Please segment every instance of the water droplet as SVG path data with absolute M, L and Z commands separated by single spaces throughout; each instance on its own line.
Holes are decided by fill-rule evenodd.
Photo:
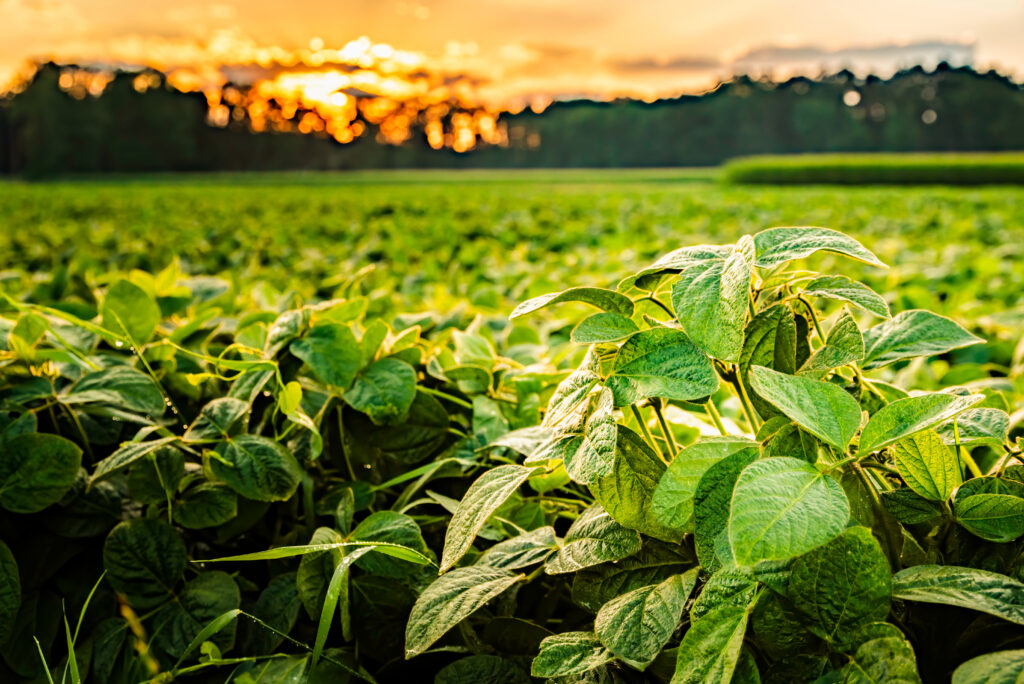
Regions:
M 120 340 L 115 340 L 114 345 L 115 343 L 115 347 L 119 348 L 123 347 L 123 342 Z
M 271 392 L 269 391 L 263 391 L 262 394 L 265 397 L 269 397 L 271 396 Z

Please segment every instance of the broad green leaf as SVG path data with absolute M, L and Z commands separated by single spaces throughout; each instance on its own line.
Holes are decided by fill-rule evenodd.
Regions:
M 955 430 L 952 420 L 936 429 L 944 441 L 948 445 L 974 446 L 984 444 L 998 447 L 1006 441 L 1010 426 L 1010 416 L 1003 410 L 992 408 L 977 408 L 965 410 L 957 416 Z
M 346 416 L 346 424 L 351 424 L 358 433 L 370 444 L 395 459 L 405 464 L 417 463 L 435 452 L 437 448 L 449 435 L 448 430 L 450 423 L 448 414 L 441 402 L 425 392 L 417 391 L 407 416 L 400 426 L 378 426 L 361 414 L 353 412 Z
M 160 416 L 165 410 L 164 398 L 157 384 L 147 375 L 128 367 L 120 366 L 87 374 L 76 382 L 61 399 L 62 403 L 69 405 L 88 403 L 100 403 L 152 416 Z
M 590 316 L 579 323 L 571 332 L 570 339 L 574 342 L 580 344 L 611 343 L 620 341 L 639 331 L 636 324 L 628 317 L 618 313 L 602 312 Z
M 853 632 L 862 624 L 885 619 L 889 612 L 892 590 L 891 573 L 888 560 L 869 529 L 864 527 L 852 527 L 830 542 L 799 557 L 793 565 L 790 582 L 794 589 L 791 596 L 795 609 L 808 618 L 807 626 L 814 634 L 841 647 L 847 644 Z
M 758 443 L 746 439 L 733 437 L 715 437 L 702 440 L 680 451 L 671 462 L 659 481 L 654 491 L 651 504 L 654 517 L 662 524 L 682 534 L 693 530 L 694 497 L 702 477 L 712 465 L 735 453 L 750 450 L 756 455 Z
M 893 449 L 893 453 L 896 466 L 904 480 L 910 488 L 923 497 L 935 501 L 945 501 L 963 481 L 960 466 L 956 455 L 933 430 L 924 430 L 896 442 Z
M 847 302 L 877 316 L 884 318 L 890 318 L 891 314 L 888 306 L 883 297 L 862 283 L 852 280 L 845 276 L 832 275 L 817 277 L 802 287 L 803 292 L 807 295 L 843 301 Z
M 216 448 L 220 458 L 209 458 L 210 469 L 214 475 L 244 497 L 259 501 L 284 501 L 291 497 L 302 479 L 302 470 L 292 453 L 276 442 L 258 435 L 243 434 L 224 442 Z
M 601 642 L 593 632 L 568 632 L 548 637 L 541 642 L 539 652 L 532 662 L 531 669 L 532 676 L 545 678 L 564 677 L 581 674 L 597 668 L 613 660 L 614 656 Z
M 820 251 L 828 251 L 838 253 L 874 266 L 886 267 L 879 259 L 856 240 L 840 232 L 830 229 L 814 227 L 780 227 L 764 230 L 754 235 L 756 259 L 755 265 L 760 268 L 770 268 L 787 261 L 804 258 Z
M 405 654 L 407 659 L 424 652 L 454 626 L 516 583 L 524 579 L 524 575 L 517 575 L 504 570 L 482 566 L 470 566 L 455 569 L 439 577 L 425 589 L 416 601 L 409 616 L 406 629 Z
M 432 558 L 433 554 L 424 540 L 419 524 L 410 516 L 394 511 L 378 511 L 369 515 L 357 525 L 350 535 L 350 541 L 386 543 L 412 550 L 424 557 Z M 395 558 L 384 551 L 361 558 L 357 564 L 359 568 L 369 573 L 385 577 L 400 579 L 408 576 L 415 566 L 400 558 Z M 384 547 L 374 547 L 378 550 Z
M 542 562 L 558 549 L 554 528 L 546 526 L 525 533 L 499 543 L 484 551 L 476 561 L 474 565 L 481 565 L 508 570 L 518 570 Z
M 750 605 L 757 592 L 758 584 L 747 569 L 733 568 L 726 568 L 716 571 L 702 587 L 699 595 L 690 610 L 690 621 L 698 621 L 706 615 L 726 605 L 744 609 Z
M 749 372 L 752 366 L 764 366 L 783 373 L 795 374 L 797 370 L 797 340 L 798 330 L 795 317 L 791 309 L 785 305 L 776 305 L 757 314 L 746 326 L 744 344 L 739 363 L 740 377 L 757 413 L 766 419 L 780 414 L 774 406 L 756 394 L 750 384 Z
M 310 618 L 315 620 L 321 614 L 329 585 L 335 571 L 348 548 L 333 546 L 343 542 L 341 534 L 330 528 L 322 527 L 315 530 L 310 540 L 309 547 L 317 547 L 321 550 L 308 553 L 302 555 L 296 574 L 296 583 L 297 595 Z
M 819 642 L 818 638 L 811 634 L 803 625 L 800 614 L 792 608 L 790 602 L 774 591 L 768 591 L 760 596 L 750 618 L 750 626 L 753 637 L 761 650 L 770 658 L 777 659 L 798 654 L 814 652 Z
M 641 536 L 635 531 L 624 527 L 614 520 L 598 504 L 587 509 L 573 523 L 567 531 L 562 548 L 545 565 L 545 572 L 552 575 L 569 573 L 605 562 L 620 560 L 632 555 L 641 549 Z
M 652 509 L 652 500 L 655 489 L 665 470 L 665 465 L 641 437 L 627 428 L 620 426 L 617 431 L 618 435 L 613 467 L 609 474 L 595 481 L 590 487 L 595 499 L 614 520 L 623 526 L 665 541 L 679 541 L 683 534 L 659 522 Z
M 961 664 L 954 672 L 952 676 L 952 684 L 1021 684 L 1024 680 L 1024 650 L 1007 650 L 986 654 L 972 659 Z
M 870 639 L 861 643 L 840 672 L 840 681 L 844 684 L 920 684 L 921 680 L 917 670 L 915 654 L 909 642 L 902 636 L 886 636 L 878 638 Z
M 160 637 L 154 643 L 173 658 L 185 657 L 189 645 L 209 623 L 217 619 L 226 612 L 238 609 L 240 604 L 240 593 L 237 585 L 228 573 L 218 571 L 203 573 L 186 583 L 175 601 L 171 601 L 161 609 L 154 619 L 155 628 Z M 238 622 L 231 620 L 209 638 L 222 652 L 233 647 Z
M 627 317 L 632 316 L 634 308 L 633 302 L 626 296 L 616 291 L 599 288 L 585 287 L 574 287 L 561 292 L 545 294 L 531 299 L 518 305 L 509 316 L 510 321 L 550 305 L 567 302 L 582 302 L 611 313 L 617 313 Z
M 21 603 L 21 585 L 18 565 L 12 552 L 4 542 L 0 539 L 0 644 L 4 643 L 13 631 Z
M 434 680 L 435 684 L 530 684 L 531 680 L 527 673 L 511 661 L 494 655 L 477 654 L 465 657 L 446 666 L 437 673 Z
M 187 442 L 197 442 L 219 440 L 228 436 L 233 425 L 249 411 L 249 406 L 246 402 L 230 397 L 221 397 L 212 400 L 201 408 L 200 414 L 189 427 L 182 438 Z
M 849 503 L 841 485 L 802 460 L 784 457 L 756 461 L 746 467 L 737 480 L 733 493 L 728 526 L 729 544 L 737 564 L 749 566 L 764 560 L 785 560 L 805 553 L 834 539 L 845 529 L 850 517 Z
M 613 375 L 633 381 L 639 394 L 648 397 L 660 397 L 679 400 L 692 400 L 708 396 L 718 389 L 719 381 L 711 360 L 682 332 L 664 327 L 658 327 L 643 331 L 632 336 L 623 344 L 615 358 Z
M 159 306 L 153 298 L 137 285 L 127 280 L 122 279 L 117 281 L 108 289 L 100 310 L 103 326 L 118 336 L 126 336 L 137 345 L 145 344 L 152 336 L 162 316 Z
M 803 428 L 841 451 L 845 450 L 860 424 L 861 410 L 856 400 L 841 388 L 832 384 L 798 376 L 784 374 L 761 366 L 753 366 L 749 376 L 752 388 L 763 398 L 771 403 Z
M 643 288 L 651 285 L 651 281 L 656 281 L 660 275 L 668 273 L 678 273 L 689 268 L 702 265 L 709 266 L 728 258 L 735 248 L 730 245 L 699 245 L 682 247 L 666 254 L 649 266 L 634 274 L 622 280 L 617 287 L 620 292 L 625 291 L 634 286 Z
M 672 576 L 683 573 L 695 566 L 694 558 L 681 545 L 647 540 L 638 553 L 623 559 L 586 568 L 575 574 L 572 586 L 572 601 L 595 613 L 606 603 L 620 595 L 639 588 L 660 583 Z
M 943 514 L 943 508 L 941 503 L 924 498 L 909 488 L 902 488 L 894 490 L 882 492 L 881 496 L 884 509 L 903 524 L 916 524 L 929 521 Z
M 614 411 L 614 396 L 609 388 L 603 388 L 595 395 L 591 395 L 591 403 L 592 409 L 584 425 L 582 434 L 562 446 L 564 450 L 562 457 L 566 471 L 572 480 L 581 484 L 590 484 L 611 473 L 616 456 L 616 443 L 619 429 Z
M 694 521 L 694 540 L 697 555 L 701 565 L 712 573 L 722 566 L 726 559 L 720 558 L 716 550 L 720 548 L 728 548 L 727 531 L 733 492 L 736 482 L 742 471 L 759 457 L 756 451 L 743 449 L 710 466 L 699 481 L 693 501 Z
M 875 451 L 901 440 L 908 436 L 934 427 L 984 399 L 983 395 L 969 395 L 965 396 L 936 392 L 912 396 L 897 400 L 884 406 L 871 416 L 861 433 L 858 453 L 865 454 Z
M 893 579 L 893 597 L 898 599 L 958 606 L 987 613 L 1024 626 L 1024 584 L 1004 575 L 984 570 L 955 566 L 917 565 L 898 572 Z
M 950 319 L 924 310 L 908 310 L 864 332 L 865 349 L 864 368 L 869 369 L 880 367 L 901 359 L 922 356 L 932 356 L 960 348 L 984 342 Z
M 693 569 L 684 575 L 675 575 L 658 584 L 639 588 L 619 596 L 602 606 L 595 619 L 595 632 L 602 643 L 616 656 L 634 668 L 642 670 L 649 666 L 668 642 L 679 623 L 686 603 L 696 583 L 697 570 Z
M 178 534 L 168 523 L 158 519 L 139 518 L 120 523 L 109 534 L 103 547 L 103 561 L 107 580 L 115 590 L 124 594 L 133 608 L 143 610 L 154 607 L 173 597 L 175 585 L 181 577 L 187 564 L 186 546 Z
M 352 383 L 363 362 L 363 355 L 358 342 L 348 326 L 334 323 L 314 325 L 302 338 L 294 340 L 289 347 L 291 353 L 306 363 L 317 377 L 328 385 L 344 389 L 348 388 Z
M 75 482 L 81 463 L 82 450 L 74 443 L 57 435 L 40 433 L 23 433 L 0 444 L 0 507 L 16 513 L 34 513 L 42 510 L 61 500 Z
M 848 364 L 857 362 L 864 356 L 864 345 L 862 335 L 854 319 L 848 309 L 844 308 L 840 313 L 828 334 L 824 344 L 811 355 L 798 371 L 804 374 L 823 374 L 827 371 L 844 366 Z
M 350 389 L 345 392 L 344 399 L 351 407 L 367 415 L 377 425 L 391 424 L 402 420 L 408 413 L 416 394 L 416 370 L 405 362 L 394 359 L 386 358 L 373 363 L 358 374 Z
M 175 503 L 173 510 L 174 521 L 186 529 L 202 529 L 227 523 L 237 515 L 237 495 L 228 487 L 206 482 L 186 489 L 182 494 L 180 500 Z
M 125 442 L 109 456 L 97 463 L 93 474 L 90 479 L 91 484 L 110 476 L 128 467 L 149 454 L 166 447 L 177 441 L 176 437 L 171 436 L 149 441 L 135 442 Z
M 730 605 L 724 605 L 692 623 L 684 635 L 677 653 L 676 668 L 670 684 L 727 684 L 731 681 L 739 659 L 748 620 L 749 608 Z
M 509 464 L 496 467 L 486 472 L 471 485 L 462 499 L 447 528 L 440 569 L 441 574 L 453 567 L 472 545 L 473 541 L 488 519 L 537 469 Z
M 956 498 L 954 510 L 957 521 L 972 534 L 992 542 L 1001 543 L 1011 542 L 1024 535 L 1024 498 L 1008 494 L 982 493 Z
M 164 504 L 176 493 L 179 485 L 185 474 L 185 457 L 181 451 L 172 447 L 166 447 L 151 453 L 148 458 L 140 460 L 132 468 L 127 477 L 128 488 L 133 498 L 145 504 Z
M 672 289 L 672 302 L 677 318 L 690 339 L 714 358 L 729 362 L 738 362 L 743 345 L 745 323 L 750 294 L 751 266 L 739 251 L 734 251 L 727 259 L 707 267 L 698 266 L 683 271 Z
M 585 360 L 583 365 L 568 376 L 558 385 L 548 405 L 542 424 L 546 428 L 553 428 L 558 426 L 577 410 L 587 398 L 600 379 L 596 373 Z

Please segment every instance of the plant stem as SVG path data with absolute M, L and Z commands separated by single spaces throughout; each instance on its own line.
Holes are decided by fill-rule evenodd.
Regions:
M 798 296 L 799 301 L 804 305 L 808 312 L 820 341 L 823 343 L 825 342 L 825 337 L 822 331 L 817 317 L 813 307 L 807 299 L 802 294 Z
M 739 370 L 737 366 L 733 366 L 731 383 L 736 390 L 745 417 L 752 432 L 756 434 L 760 426 L 748 394 L 739 375 Z
M 447 393 L 431 388 L 420 385 L 417 389 L 426 393 L 432 395 L 468 409 L 472 410 L 472 404 L 465 400 Z
M 678 452 L 678 448 L 675 441 L 673 434 L 663 414 L 660 401 L 656 401 L 651 403 L 657 418 L 660 430 L 664 438 L 671 457 L 674 458 Z
M 631 404 L 630 408 L 638 424 L 642 434 L 649 444 L 656 452 L 663 461 L 667 463 L 662 450 L 651 433 L 639 409 L 635 404 Z
M 655 304 L 661 308 L 664 312 L 674 319 L 676 314 L 668 307 L 655 297 L 653 293 L 646 296 L 637 301 L 649 301 Z
M 721 435 L 726 436 L 727 432 L 721 420 L 720 414 L 714 404 L 713 400 L 709 399 L 705 404 L 705 409 L 714 424 L 719 431 Z
M 953 424 L 956 452 L 962 463 L 966 465 L 974 477 L 983 477 L 984 475 L 971 455 L 965 450 L 961 446 L 957 419 L 954 416 Z
M 863 484 L 869 495 L 877 524 L 886 547 L 887 555 L 892 568 L 899 568 L 899 563 L 901 546 L 898 541 L 892 538 L 891 530 L 885 521 L 887 515 L 878 493 L 866 471 L 858 465 L 854 465 L 854 469 Z

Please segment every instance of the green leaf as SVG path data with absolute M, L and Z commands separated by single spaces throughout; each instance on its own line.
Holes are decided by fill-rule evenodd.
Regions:
M 800 368 L 799 372 L 803 374 L 815 374 L 822 375 L 827 371 L 859 361 L 864 356 L 864 344 L 861 332 L 849 311 L 844 307 L 829 332 L 824 345 L 815 351 Z
M 699 595 L 690 610 L 690 621 L 698 621 L 708 614 L 724 606 L 731 606 L 745 609 L 751 604 L 757 592 L 758 584 L 747 569 L 733 568 L 726 568 L 715 572 L 702 587 Z
M 576 287 L 559 292 L 546 294 L 533 298 L 518 305 L 509 316 L 510 321 L 550 305 L 567 302 L 582 302 L 611 313 L 617 313 L 627 317 L 632 316 L 634 308 L 632 300 L 628 297 L 616 291 L 599 288 L 585 287 Z
M 662 524 L 682 534 L 693 531 L 694 500 L 699 482 L 710 467 L 721 460 L 735 453 L 749 451 L 756 455 L 759 444 L 750 440 L 733 437 L 712 437 L 700 441 L 680 451 L 671 462 L 659 481 L 654 491 L 651 504 L 654 517 Z
M 957 606 L 987 613 L 1024 626 L 1024 584 L 1001 574 L 967 567 L 928 565 L 917 565 L 898 572 L 893 579 L 893 597 L 898 599 Z
M 724 605 L 692 623 L 684 635 L 677 653 L 676 668 L 670 684 L 706 684 L 713 683 L 726 684 L 731 681 L 739 659 L 748 620 L 749 608 L 730 605 Z
M 302 470 L 295 458 L 285 447 L 267 438 L 257 435 L 243 434 L 230 439 L 218 446 L 217 451 L 221 458 L 210 458 L 210 468 L 214 476 L 248 499 L 260 501 L 283 501 L 289 499 L 298 487 L 302 477 Z
M 499 543 L 484 551 L 477 560 L 475 565 L 481 565 L 508 570 L 518 570 L 542 562 L 558 549 L 554 528 L 546 526 L 525 533 Z
M 158 519 L 139 518 L 120 523 L 109 534 L 103 547 L 103 562 L 108 582 L 115 590 L 124 594 L 132 607 L 143 610 L 155 607 L 174 596 L 174 587 L 183 574 L 187 561 L 185 544 L 175 530 L 167 523 Z
M 595 613 L 607 602 L 624 593 L 646 586 L 659 583 L 674 575 L 683 573 L 694 566 L 694 559 L 686 549 L 678 544 L 662 543 L 652 540 L 647 540 L 639 552 L 624 559 L 586 568 L 575 574 L 572 586 L 572 600 L 579 605 Z
M 784 560 L 800 555 L 832 540 L 844 530 L 850 518 L 849 502 L 840 484 L 826 476 L 804 461 L 785 457 L 778 457 L 753 462 L 741 473 L 733 492 L 728 529 L 729 544 L 737 564 L 749 566 L 764 560 Z
M 947 445 L 955 445 L 958 441 L 961 446 L 974 446 L 983 444 L 998 447 L 1006 441 L 1010 426 L 1010 416 L 1003 410 L 992 408 L 978 408 L 965 410 L 956 417 L 956 431 L 952 420 L 936 429 Z
M 21 585 L 18 565 L 14 556 L 6 544 L 0 539 L 0 644 L 4 643 L 13 631 L 21 603 Z
M 187 529 L 202 529 L 225 524 L 237 516 L 237 494 L 226 486 L 205 482 L 187 489 L 173 507 L 173 518 L 176 523 Z
M 864 284 L 844 276 L 832 275 L 830 276 L 819 276 L 803 286 L 803 293 L 807 295 L 843 301 L 847 302 L 877 316 L 884 318 L 890 318 L 891 314 L 888 306 L 883 297 Z
M 342 604 L 341 612 L 343 632 L 347 633 L 351 629 L 347 611 L 348 581 L 351 565 L 362 557 L 372 551 L 372 547 L 356 548 L 349 554 L 339 559 L 333 571 L 325 593 L 312 653 L 312 660 L 315 664 L 319 659 L 321 654 L 340 600 Z M 350 636 L 344 635 L 344 639 L 349 640 Z
M 684 575 L 675 575 L 658 584 L 639 588 L 619 596 L 602 606 L 595 619 L 595 632 L 602 643 L 614 654 L 629 665 L 641 671 L 649 666 L 668 642 L 679 623 L 686 603 L 696 583 L 697 570 L 693 569 Z
M 591 395 L 592 409 L 584 425 L 582 434 L 561 445 L 563 452 L 562 458 L 566 471 L 572 480 L 581 484 L 590 484 L 611 473 L 616 455 L 616 446 L 619 429 L 614 411 L 614 396 L 609 388 L 603 388 L 595 395 Z
M 97 463 L 93 474 L 90 479 L 90 483 L 95 483 L 116 473 L 133 464 L 140 459 L 177 441 L 176 437 L 171 436 L 150 441 L 136 442 L 125 442 L 109 456 Z
M 350 389 L 345 392 L 344 399 L 351 407 L 367 415 L 377 425 L 391 424 L 402 421 L 408 413 L 416 394 L 416 370 L 405 362 L 394 359 L 386 358 L 373 363 L 358 374 Z
M 626 527 L 665 541 L 679 541 L 683 534 L 659 522 L 652 509 L 652 501 L 655 489 L 665 470 L 665 464 L 640 436 L 622 425 L 618 429 L 617 446 L 611 473 L 595 481 L 590 488 L 596 500 L 615 521 Z
M 316 529 L 311 537 L 309 547 L 319 549 L 302 555 L 296 574 L 296 585 L 297 593 L 302 605 L 310 617 L 315 620 L 321 613 L 331 580 L 337 567 L 348 548 L 334 545 L 343 543 L 343 537 L 333 529 L 322 527 Z
M 214 399 L 205 405 L 196 420 L 189 426 L 182 438 L 186 441 L 211 441 L 226 437 L 230 431 L 231 427 L 249 412 L 249 404 L 242 400 L 227 396 L 223 396 Z
M 476 536 L 490 517 L 537 469 L 511 464 L 496 467 L 486 472 L 472 484 L 460 502 L 447 528 L 440 569 L 442 573 L 453 567 L 471 547 Z
M 921 680 L 917 670 L 915 655 L 909 642 L 901 636 L 885 636 L 880 638 L 869 639 L 860 644 L 848 662 L 840 672 L 841 681 L 845 684 L 920 684 Z
M 991 653 L 974 658 L 960 665 L 954 672 L 952 676 L 952 684 L 1020 684 L 1024 679 L 1024 650 L 1008 650 Z
M 795 317 L 791 309 L 785 305 L 776 305 L 757 314 L 746 326 L 744 344 L 739 363 L 740 377 L 757 413 L 766 419 L 780 414 L 774 406 L 757 395 L 750 385 L 749 373 L 752 366 L 764 366 L 783 373 L 795 374 L 797 370 L 796 352 L 798 331 Z
M 524 578 L 524 574 L 517 575 L 504 570 L 482 566 L 468 566 L 454 569 L 433 581 L 417 599 L 408 618 L 405 641 L 405 655 L 407 659 L 422 653 L 453 627 L 494 598 Z
M 85 375 L 71 387 L 67 394 L 61 397 L 61 402 L 67 405 L 90 403 L 100 403 L 153 416 L 160 416 L 165 410 L 164 398 L 157 384 L 147 375 L 128 367 L 120 366 Z
M 601 642 L 593 632 L 568 632 L 548 637 L 541 642 L 539 652 L 532 662 L 531 669 L 531 676 L 544 678 L 565 677 L 581 674 L 597 668 L 613 660 L 614 656 Z
M 957 498 L 955 504 L 955 513 L 957 521 L 972 534 L 992 542 L 1001 543 L 1011 542 L 1024 535 L 1024 498 L 1007 494 L 998 494 L 982 493 Z
M 349 326 L 333 323 L 315 325 L 303 337 L 292 342 L 289 349 L 292 354 L 306 363 L 317 377 L 325 384 L 345 389 L 351 385 L 363 363 L 363 354 L 359 344 Z
M 637 332 L 639 328 L 630 318 L 616 313 L 602 312 L 590 316 L 579 323 L 571 332 L 570 339 L 574 342 L 580 344 L 611 343 L 620 341 Z
M 897 400 L 884 406 L 871 416 L 861 434 L 858 453 L 865 454 L 875 451 L 901 440 L 908 436 L 934 427 L 984 399 L 983 395 L 969 395 L 965 396 L 936 392 L 912 396 Z
M 896 315 L 891 319 L 867 330 L 864 334 L 865 349 L 864 369 L 877 368 L 901 359 L 922 356 L 930 356 L 940 354 L 956 349 L 984 342 L 981 338 L 974 336 L 951 319 L 923 310 L 909 310 Z
M 744 339 L 744 327 L 750 294 L 751 266 L 741 252 L 735 250 L 725 261 L 717 262 L 708 267 L 698 266 L 683 271 L 672 290 L 672 302 L 676 315 L 684 330 L 691 340 L 713 357 L 728 362 L 738 362 Z
M 793 606 L 808 619 L 807 626 L 816 635 L 842 647 L 848 644 L 853 632 L 862 624 L 885 619 L 889 612 L 892 590 L 891 574 L 888 560 L 869 529 L 864 527 L 852 527 L 832 541 L 799 557 L 793 565 L 790 582 L 795 589 L 792 593 Z
M 548 405 L 542 424 L 546 428 L 553 428 L 558 426 L 570 416 L 574 414 L 580 406 L 588 397 L 600 378 L 588 365 L 585 361 L 583 366 L 574 371 L 557 386 Z
M 882 502 L 885 510 L 905 525 L 923 523 L 942 515 L 944 509 L 940 503 L 925 498 L 908 488 L 901 488 L 896 490 L 881 492 Z
M 0 444 L 0 506 L 15 513 L 36 513 L 60 501 L 73 485 L 81 465 L 81 450 L 75 443 L 56 435 L 39 433 L 23 433 Z
M 909 436 L 901 440 L 894 445 L 893 453 L 896 466 L 904 480 L 911 489 L 923 497 L 935 501 L 945 501 L 963 481 L 959 463 L 955 454 L 934 431 L 926 430 Z
M 238 609 L 240 604 L 240 591 L 234 580 L 225 572 L 213 571 L 203 573 L 186 583 L 176 600 L 163 607 L 154 619 L 155 628 L 160 637 L 155 643 L 162 650 L 175 659 L 184 657 L 190 644 L 207 625 L 226 613 Z M 222 651 L 226 651 L 233 647 L 238 623 L 229 619 L 210 639 Z
M 514 663 L 498 656 L 479 654 L 469 656 L 456 661 L 442 668 L 435 677 L 434 684 L 530 684 L 530 677 Z
M 701 265 L 710 266 L 729 257 L 735 249 L 730 245 L 698 245 L 682 247 L 666 254 L 649 266 L 634 274 L 622 280 L 617 287 L 618 291 L 623 292 L 634 286 L 652 289 L 657 285 L 656 281 L 662 274 L 671 273 L 678 273 L 689 268 Z
M 838 386 L 828 383 L 803 377 L 784 374 L 761 366 L 753 366 L 749 376 L 752 388 L 761 396 L 806 430 L 841 451 L 845 450 L 860 424 L 861 414 L 860 406 L 855 399 Z
M 737 480 L 744 469 L 759 457 L 756 451 L 743 449 L 713 464 L 700 479 L 693 499 L 694 523 L 694 539 L 696 551 L 700 564 L 710 572 L 714 572 L 728 560 L 720 557 L 716 551 L 720 548 L 728 549 L 727 530 L 734 487 Z
M 711 360 L 681 331 L 660 327 L 643 331 L 630 337 L 620 348 L 614 362 L 613 375 L 633 381 L 639 394 L 645 397 L 660 397 L 679 400 L 692 400 L 708 396 L 718 389 L 719 381 Z
M 840 232 L 830 229 L 814 227 L 780 227 L 764 230 L 754 235 L 754 241 L 756 258 L 755 265 L 760 268 L 770 268 L 787 261 L 804 258 L 820 251 L 828 251 L 838 253 L 874 266 L 886 267 L 879 259 L 856 240 Z
M 432 558 L 433 554 L 424 540 L 418 523 L 410 516 L 394 511 L 378 511 L 369 515 L 357 525 L 350 536 L 351 541 L 386 543 L 412 550 L 424 557 Z M 375 575 L 398 579 L 408 577 L 412 568 L 404 558 L 396 558 L 386 552 L 380 552 L 360 559 L 356 565 L 361 569 Z M 375 547 L 377 551 L 385 547 Z
M 637 532 L 624 527 L 612 519 L 608 513 L 598 504 L 587 509 L 575 520 L 566 533 L 563 545 L 545 567 L 546 573 L 551 575 L 568 573 L 605 562 L 620 560 L 638 552 L 641 547 L 641 538 Z
M 127 335 L 134 344 L 145 344 L 152 336 L 162 316 L 158 305 L 151 296 L 138 286 L 127 280 L 122 279 L 117 281 L 108 289 L 100 310 L 103 326 L 120 337 Z

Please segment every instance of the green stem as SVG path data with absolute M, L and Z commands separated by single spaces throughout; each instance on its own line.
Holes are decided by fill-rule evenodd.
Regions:
M 961 461 L 966 465 L 974 477 L 983 477 L 984 475 L 973 458 L 961 445 L 957 419 L 954 417 L 953 424 L 956 452 Z
M 674 458 L 678 452 L 678 447 L 675 441 L 674 436 L 663 414 L 660 400 L 656 400 L 652 404 L 659 426 L 661 432 L 664 438 L 671 457 Z
M 721 420 L 720 414 L 714 404 L 713 400 L 709 399 L 705 404 L 705 409 L 714 424 L 719 431 L 721 435 L 726 436 L 727 432 Z
M 807 299 L 801 294 L 798 298 L 801 303 L 805 306 L 811 319 L 816 332 L 821 342 L 825 343 L 825 337 L 820 326 L 819 322 L 813 307 Z
M 465 400 L 447 393 L 438 390 L 423 386 L 419 386 L 417 389 L 424 392 L 471 410 L 473 409 L 473 405 L 469 402 Z
M 898 569 L 899 567 L 901 545 L 892 536 L 890 527 L 884 522 L 887 515 L 879 495 L 866 471 L 856 465 L 854 469 L 868 493 L 880 533 L 886 546 L 887 556 L 893 569 Z
M 897 476 L 901 476 L 899 470 L 890 466 L 884 464 L 867 461 L 861 463 L 862 467 L 870 468 L 886 472 Z
M 736 390 L 745 417 L 752 432 L 756 434 L 760 426 L 760 422 L 756 418 L 756 413 L 753 407 L 748 394 L 739 375 L 739 368 L 734 366 L 733 370 L 731 383 Z
M 640 299 L 637 301 L 649 301 L 655 304 L 661 308 L 664 312 L 674 319 L 676 314 L 669 308 L 656 298 L 653 293 L 652 293 L 647 296 Z
M 659 447 L 657 442 L 651 433 L 640 411 L 636 405 L 632 404 L 630 408 L 638 424 L 642 434 L 646 440 L 659 456 L 663 462 L 667 462 L 662 451 Z

